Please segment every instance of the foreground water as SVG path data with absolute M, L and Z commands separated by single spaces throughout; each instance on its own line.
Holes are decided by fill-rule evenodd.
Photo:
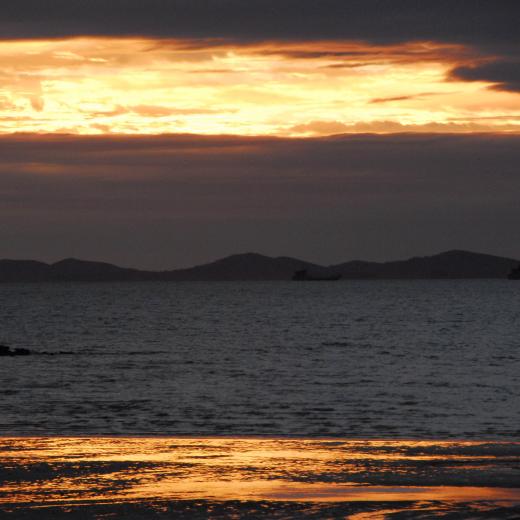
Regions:
M 76 434 L 275 435 L 410 438 L 518 439 L 520 432 L 520 284 L 499 280 L 469 281 L 360 281 L 328 283 L 196 283 L 50 284 L 0 285 L 0 343 L 38 351 L 38 356 L 0 358 L 0 432 L 4 434 Z
M 324 439 L 236 438 L 55 438 L 0 438 L 0 514 L 15 518 L 55 519 L 118 518 L 127 520 L 139 518 L 348 518 L 362 520 L 388 518 L 467 518 L 512 519 L 520 517 L 520 443 L 500 442 L 454 442 Z

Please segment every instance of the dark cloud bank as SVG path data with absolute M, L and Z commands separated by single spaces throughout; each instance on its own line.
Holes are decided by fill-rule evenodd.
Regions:
M 161 37 L 202 38 L 226 38 L 246 41 L 272 39 L 354 39 L 388 43 L 416 40 L 432 40 L 475 44 L 508 45 L 519 42 L 518 25 L 520 6 L 516 0 L 311 0 L 102 0 L 54 0 L 48 3 L 37 0 L 3 0 L 0 27 L 0 36 L 6 38 L 23 38 L 88 34 L 117 35 L 147 35 Z
M 468 81 L 489 81 L 495 84 L 494 88 L 501 90 L 506 90 L 520 92 L 520 59 L 499 59 L 499 60 L 491 62 L 478 66 L 473 67 L 469 66 L 455 68 L 452 72 L 452 76 L 457 79 Z
M 310 139 L 177 136 L 92 137 L 15 135 L 0 137 L 0 236 L 3 257 L 53 260 L 68 256 L 96 259 L 147 268 L 170 268 L 198 263 L 232 253 L 253 250 L 274 255 L 294 255 L 325 264 L 352 258 L 389 259 L 458 248 L 519 257 L 520 231 L 518 227 L 520 182 L 520 136 L 472 135 L 399 135 L 387 136 L 363 135 Z
M 418 41 L 433 41 L 449 44 L 462 44 L 472 49 L 475 59 L 485 57 L 493 62 L 470 68 L 463 67 L 455 71 L 454 76 L 469 80 L 478 79 L 497 82 L 497 87 L 512 91 L 519 91 L 518 72 L 518 58 L 520 54 L 520 2 L 516 0 L 237 0 L 55 0 L 48 2 L 37 0 L 4 0 L 0 8 L 0 39 L 64 37 L 84 35 L 123 36 L 146 36 L 160 38 L 180 38 L 190 40 L 194 46 L 216 44 L 220 41 L 247 43 L 271 40 L 290 41 L 325 40 L 355 40 L 382 45 Z

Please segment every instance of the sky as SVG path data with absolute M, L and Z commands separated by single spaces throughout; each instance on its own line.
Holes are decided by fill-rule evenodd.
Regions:
M 161 269 L 186 266 L 245 251 L 294 256 L 326 264 L 355 259 L 384 260 L 431 254 L 449 249 L 466 249 L 520 258 L 519 202 L 520 114 L 520 3 L 515 0 L 319 0 L 55 0 L 3 0 L 0 11 L 0 257 L 53 261 L 72 256 L 146 268 Z

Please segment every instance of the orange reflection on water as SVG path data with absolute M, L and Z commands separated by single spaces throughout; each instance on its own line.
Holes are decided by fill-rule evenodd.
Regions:
M 4 438 L 0 440 L 0 478 L 5 484 L 0 492 L 0 504 L 38 504 L 42 505 L 162 500 L 251 500 L 325 502 L 442 500 L 447 501 L 520 501 L 520 443 L 487 443 L 475 441 L 405 441 L 322 439 L 231 438 L 127 438 L 113 437 L 73 438 L 48 437 L 44 438 Z

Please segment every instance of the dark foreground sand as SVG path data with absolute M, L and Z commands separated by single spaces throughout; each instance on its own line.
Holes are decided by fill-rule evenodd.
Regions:
M 520 443 L 464 441 L 411 441 L 319 439 L 233 438 L 167 438 L 75 437 L 7 438 L 0 438 L 0 517 L 54 520 L 66 519 L 229 518 L 351 518 L 355 520 L 386 518 L 467 518 L 520 519 Z
M 194 520 L 205 519 L 269 518 L 276 519 L 302 518 L 311 519 L 343 519 L 348 518 L 354 520 L 399 519 L 491 519 L 518 520 L 520 516 L 520 506 L 499 506 L 487 503 L 391 502 L 320 503 L 316 504 L 311 503 L 230 501 L 223 502 L 205 501 L 176 501 L 168 503 L 146 504 L 131 504 L 89 505 L 70 507 L 52 507 L 43 509 L 21 508 L 14 510 L 0 509 L 0 512 L 8 518 L 53 520 L 72 519 L 115 519 L 119 520 L 170 519 Z

